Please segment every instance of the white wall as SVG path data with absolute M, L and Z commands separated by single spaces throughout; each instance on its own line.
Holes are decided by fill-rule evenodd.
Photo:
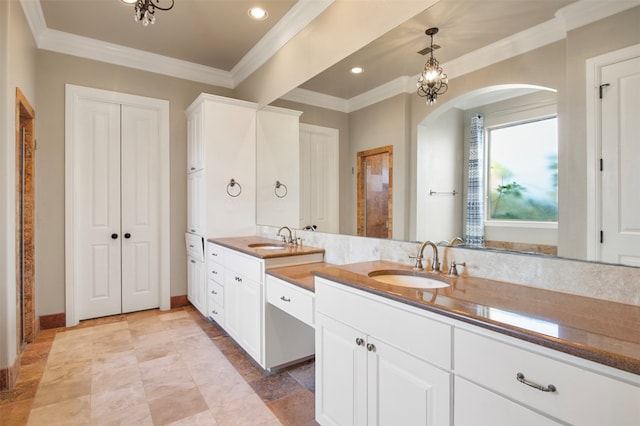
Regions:
M 15 140 L 16 134 L 15 117 L 16 87 L 19 87 L 37 114 L 36 94 L 36 50 L 34 41 L 18 0 L 0 0 L 0 127 L 3 131 L 0 135 L 0 368 L 6 368 L 13 365 L 17 357 L 16 332 L 16 253 L 15 238 L 16 232 L 15 213 L 16 209 L 15 176 Z

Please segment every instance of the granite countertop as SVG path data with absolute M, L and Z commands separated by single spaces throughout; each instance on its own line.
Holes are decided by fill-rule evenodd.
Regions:
M 310 263 L 292 266 L 269 268 L 266 271 L 267 274 L 275 277 L 312 292 L 315 292 L 314 277 L 311 272 L 315 270 L 318 270 L 328 266 L 335 266 L 324 262 L 316 262 L 314 263 Z
M 640 306 L 624 304 L 509 283 L 465 276 L 449 277 L 441 274 L 440 278 L 452 283 L 449 287 L 436 289 L 417 289 L 384 284 L 367 276 L 370 271 L 385 269 L 402 269 L 411 270 L 411 266 L 387 261 L 375 261 L 328 267 L 324 264 L 312 264 L 291 273 L 300 276 L 307 273 L 388 298 L 468 323 L 566 353 L 636 374 L 640 374 Z M 285 268 L 279 268 L 281 276 Z
M 243 253 L 252 256 L 263 259 L 302 255 L 318 253 L 324 253 L 325 249 L 308 246 L 301 244 L 296 246 L 284 244 L 278 240 L 255 236 L 245 236 L 241 237 L 211 238 L 208 241 Z M 273 244 L 278 245 L 282 243 L 283 247 L 279 249 L 254 247 L 249 247 L 256 244 Z

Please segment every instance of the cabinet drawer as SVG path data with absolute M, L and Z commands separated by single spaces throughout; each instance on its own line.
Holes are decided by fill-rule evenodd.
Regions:
M 418 312 L 407 307 L 400 303 L 376 297 L 360 291 L 351 289 L 321 278 L 315 278 L 315 301 L 317 311 L 354 327 L 414 355 L 419 358 L 446 369 L 451 369 L 451 363 L 452 327 L 448 325 L 427 317 L 426 313 Z
M 224 269 L 223 265 L 213 262 L 208 262 L 208 278 L 224 286 Z
M 224 264 L 224 251 L 223 247 L 213 243 L 209 242 L 207 244 L 207 260 L 210 264 L 213 262 L 220 264 Z
M 260 260 L 252 257 L 243 255 L 231 250 L 224 250 L 224 261 L 226 268 L 242 275 L 256 282 L 262 283 L 262 264 Z
M 218 305 L 223 306 L 224 304 L 224 287 L 218 283 L 210 279 L 208 281 L 208 296 L 210 300 L 214 300 Z
M 219 305 L 213 298 L 209 297 L 208 300 L 208 315 L 214 320 L 221 326 L 224 327 L 224 310 L 223 306 Z
M 297 287 L 280 279 L 267 275 L 266 280 L 266 292 L 267 302 L 277 307 L 310 326 L 314 326 L 314 294 L 306 290 Z
M 194 234 L 189 233 L 185 233 L 185 238 L 187 254 L 188 256 L 193 258 L 200 262 L 204 262 L 204 240 L 202 236 Z
M 586 425 L 598 425 L 611 424 L 622 425 L 633 424 L 640 416 L 640 387 L 608 377 L 569 363 L 562 361 L 516 346 L 519 342 L 515 341 L 511 344 L 465 330 L 455 329 L 454 352 L 455 371 L 458 375 L 518 402 L 568 423 Z M 518 373 L 522 374 L 525 380 L 548 388 L 551 383 L 557 389 L 552 392 L 545 392 L 520 382 L 517 378 Z

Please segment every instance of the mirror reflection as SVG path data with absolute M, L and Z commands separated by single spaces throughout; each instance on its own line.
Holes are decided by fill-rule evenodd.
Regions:
M 388 168 L 388 217 L 379 222 L 393 239 L 416 241 L 430 240 L 447 241 L 456 236 L 469 237 L 469 169 L 472 116 L 483 117 L 482 133 L 486 143 L 481 161 L 482 238 L 488 247 L 548 254 L 586 260 L 600 258 L 591 226 L 597 218 L 593 192 L 597 185 L 587 178 L 593 175 L 586 161 L 591 155 L 584 141 L 586 128 L 591 124 L 585 116 L 585 62 L 590 58 L 640 41 L 637 29 L 625 28 L 621 14 L 594 22 L 588 30 L 577 30 L 523 52 L 494 58 L 489 50 L 481 50 L 486 59 L 470 51 L 457 52 L 464 60 L 448 56 L 447 48 L 455 43 L 456 26 L 441 27 L 438 40 L 444 46 L 435 53 L 449 74 L 449 90 L 431 107 L 413 93 L 414 77 L 404 77 L 402 88 L 383 95 L 367 91 L 367 98 L 354 96 L 342 103 L 335 97 L 309 102 L 309 91 L 336 74 L 332 68 L 273 103 L 277 107 L 299 111 L 300 141 L 310 138 L 310 131 L 333 134 L 337 147 L 332 151 L 333 176 L 315 176 L 314 165 L 324 155 L 317 152 L 303 154 L 302 143 L 297 149 L 300 183 L 307 182 L 304 190 L 299 188 L 300 201 L 293 217 L 283 221 L 284 215 L 274 214 L 267 203 L 258 202 L 258 223 L 273 226 L 291 225 L 299 228 L 316 225 L 318 231 L 355 235 L 368 235 L 363 217 L 367 204 L 363 192 L 363 157 L 367 152 L 390 148 L 392 159 Z M 438 14 L 434 7 L 401 27 L 404 45 L 408 28 L 420 36 Z M 513 129 L 523 129 L 528 138 L 521 135 L 506 137 L 519 143 L 515 156 L 500 138 Z M 540 22 L 551 23 L 554 11 L 572 2 L 555 3 L 552 11 L 539 14 Z M 368 177 L 372 186 L 385 187 L 383 172 Z M 621 31 L 602 42 L 603 29 L 617 25 Z M 546 133 L 534 136 L 532 128 L 545 124 Z M 330 229 L 320 223 L 323 217 L 335 217 Z M 352 67 L 347 58 L 333 68 Z M 345 87 L 351 77 L 344 77 L 335 85 Z M 317 190 L 326 180 L 333 189 Z M 626 264 L 618 258 L 602 260 Z M 448 16 L 452 21 L 470 18 Z M 414 67 L 418 73 L 424 64 Z M 581 79 L 571 77 L 575 74 L 583 75 Z M 517 16 L 512 9 L 509 18 Z M 360 52 L 372 50 L 370 45 Z

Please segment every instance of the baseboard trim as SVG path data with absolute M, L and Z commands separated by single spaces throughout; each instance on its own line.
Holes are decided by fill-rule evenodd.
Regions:
M 53 328 L 66 327 L 66 313 L 57 313 L 59 314 L 40 315 L 40 330 L 52 329 Z
M 190 303 L 186 295 L 181 295 L 179 296 L 172 296 L 170 302 L 171 309 L 176 308 L 182 307 L 190 305 Z
M 19 373 L 20 367 L 20 357 L 18 356 L 15 361 L 13 365 L 6 368 L 0 369 L 0 391 L 10 389 L 16 384 Z

